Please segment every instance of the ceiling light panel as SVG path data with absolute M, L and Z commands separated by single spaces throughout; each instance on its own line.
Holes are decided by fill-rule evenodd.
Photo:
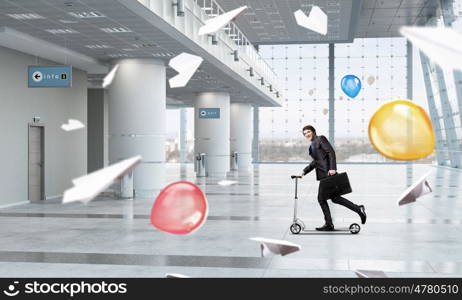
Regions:
M 154 44 L 145 43 L 141 43 L 143 44 L 132 44 L 133 47 L 138 48 L 154 48 L 158 46 Z
M 111 28 L 100 28 L 103 32 L 110 33 L 124 33 L 133 32 L 130 29 L 121 27 L 115 27 Z
M 29 20 L 40 19 L 44 19 L 44 17 L 40 15 L 32 13 L 24 13 L 20 14 L 8 14 L 6 15 L 12 18 L 18 20 Z
M 130 56 L 128 54 L 124 54 L 118 53 L 120 54 L 109 54 L 108 56 L 112 58 L 128 57 Z
M 96 44 L 94 45 L 85 45 L 86 48 L 93 49 L 105 49 L 112 48 L 111 46 L 102 44 L 103 45 Z
M 78 31 L 71 29 L 47 29 L 44 31 L 46 31 L 52 34 L 74 34 L 78 33 Z
M 92 11 L 88 11 L 90 12 L 69 12 L 68 14 L 76 18 L 82 19 L 99 18 L 105 17 L 105 16 L 98 12 Z
M 61 19 L 58 21 L 64 24 L 74 24 L 79 23 L 78 21 L 74 20 L 69 20 Z

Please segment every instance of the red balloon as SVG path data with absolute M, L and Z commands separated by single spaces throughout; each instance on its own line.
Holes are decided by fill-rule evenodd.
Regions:
M 196 185 L 190 182 L 184 181 L 178 181 L 167 186 L 160 192 L 155 201 L 151 211 L 151 224 L 162 231 L 174 234 L 188 234 L 193 232 L 201 227 L 205 221 L 208 213 L 208 206 L 206 198 L 201 189 Z

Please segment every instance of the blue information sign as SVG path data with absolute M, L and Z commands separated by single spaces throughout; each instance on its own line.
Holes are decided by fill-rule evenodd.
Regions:
M 220 108 L 199 108 L 199 118 L 214 119 L 219 119 L 220 117 Z
M 72 87 L 72 66 L 28 66 L 28 88 L 41 87 Z

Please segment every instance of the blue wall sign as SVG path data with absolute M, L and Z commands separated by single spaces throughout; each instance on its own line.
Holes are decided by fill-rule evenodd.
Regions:
M 220 117 L 220 108 L 199 108 L 199 118 L 212 119 L 219 119 Z
M 72 66 L 28 66 L 28 88 L 41 87 L 72 87 Z

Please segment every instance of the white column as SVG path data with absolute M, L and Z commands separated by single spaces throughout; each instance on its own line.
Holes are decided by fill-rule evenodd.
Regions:
M 180 139 L 179 143 L 180 157 L 180 163 L 182 164 L 186 163 L 187 149 L 187 117 L 186 108 L 180 108 Z
M 134 186 L 136 197 L 152 197 L 164 186 L 165 174 L 165 134 L 166 98 L 166 76 L 165 65 L 161 60 L 149 59 L 125 59 L 116 62 L 119 66 L 117 73 L 109 89 L 109 159 L 111 164 L 123 159 L 137 155 L 141 155 L 143 159 L 134 172 Z
M 230 146 L 231 154 L 237 151 L 238 163 L 237 167 L 239 171 L 247 171 L 251 165 L 252 159 L 252 108 L 250 104 L 244 103 L 231 103 L 231 115 L 230 138 Z
M 195 156 L 201 153 L 206 153 L 206 171 L 209 176 L 225 176 L 229 170 L 230 154 L 230 98 L 228 93 L 201 93 L 197 94 L 194 100 L 195 152 Z

